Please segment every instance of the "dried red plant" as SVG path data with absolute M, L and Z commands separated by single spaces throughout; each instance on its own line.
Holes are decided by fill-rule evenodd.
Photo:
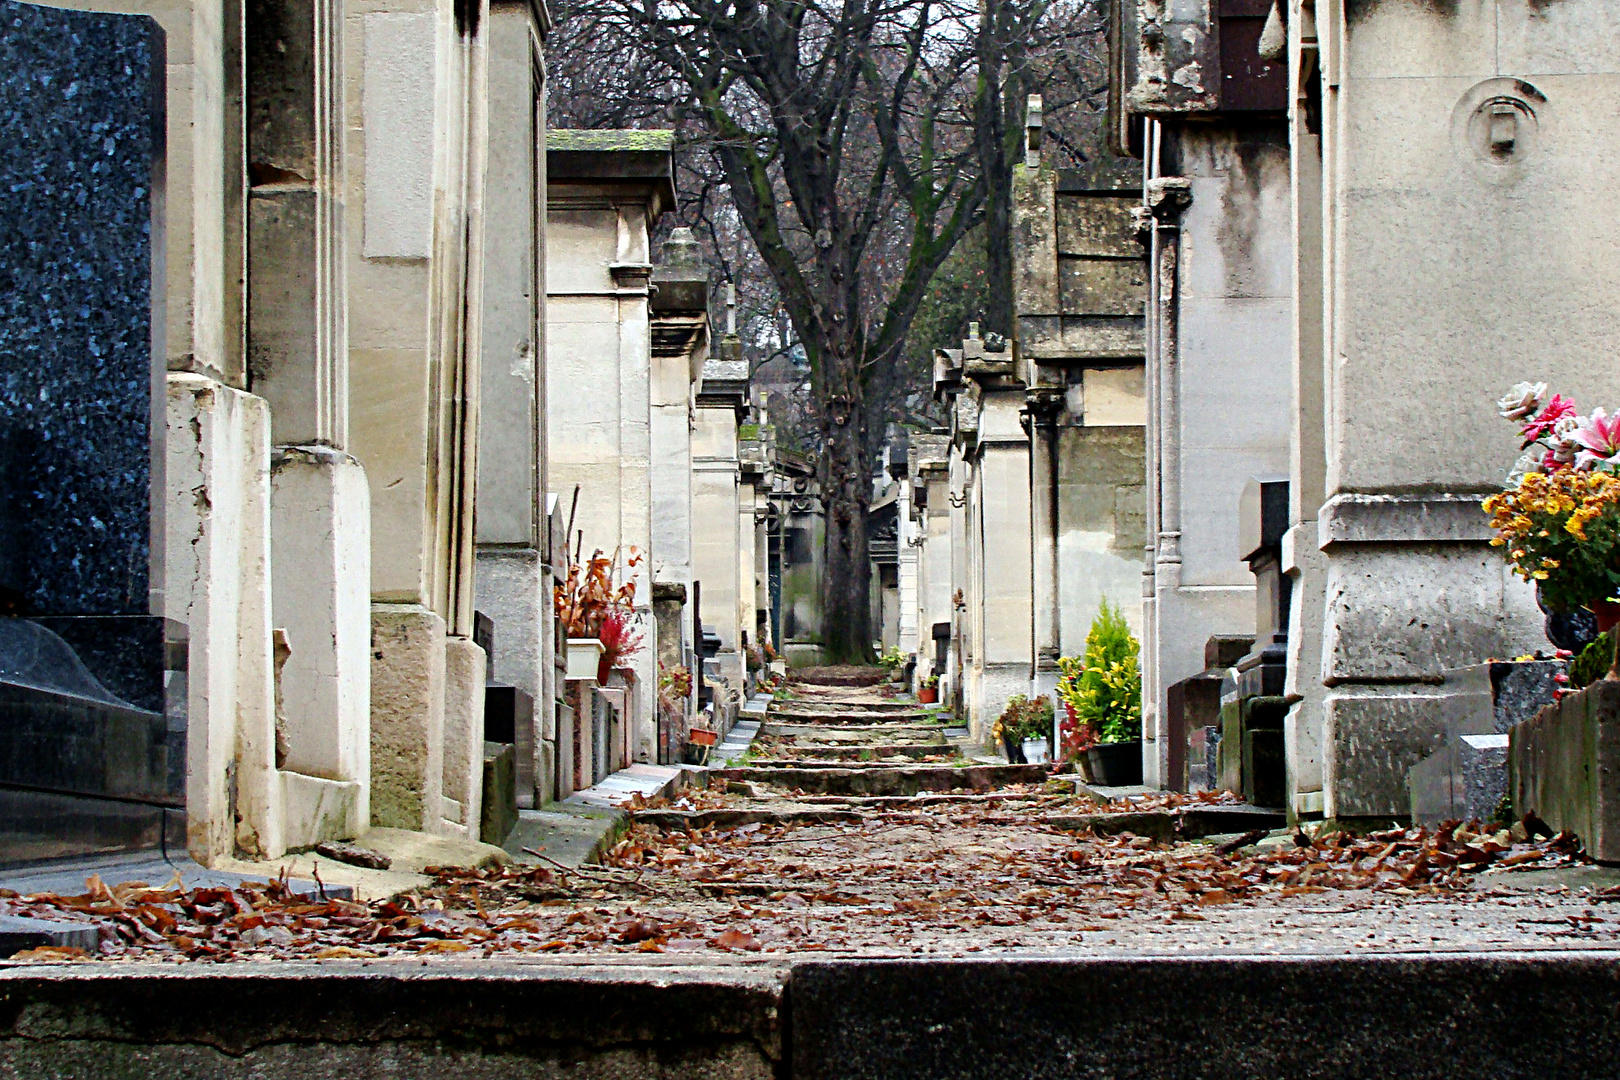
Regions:
M 612 669 L 621 666 L 641 648 L 645 636 L 633 628 L 635 617 L 634 611 L 616 607 L 609 610 L 603 618 L 597 637 L 604 647 L 598 666 L 598 682 L 605 684 Z
M 635 580 L 621 581 L 627 571 L 639 565 L 643 556 L 632 547 L 628 557 L 620 565 L 620 553 L 616 550 L 611 558 L 598 549 L 588 561 L 572 563 L 566 581 L 554 589 L 555 616 L 563 623 L 566 635 L 571 638 L 598 638 L 608 612 L 619 610 L 634 614 L 636 585 Z

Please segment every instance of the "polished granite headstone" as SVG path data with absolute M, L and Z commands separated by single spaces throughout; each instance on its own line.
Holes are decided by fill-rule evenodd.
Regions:
M 160 527 L 163 402 L 161 193 L 163 189 L 165 66 L 163 32 L 150 17 L 63 9 L 0 0 L 0 259 L 0 617 L 0 731 L 0 858 L 136 847 L 167 831 L 172 810 L 183 801 L 185 734 L 185 630 L 150 613 L 162 586 L 150 542 Z
M 154 190 L 162 183 L 164 53 L 162 31 L 150 17 L 75 11 L 0 0 L 0 214 L 0 479 L 0 583 L 15 615 L 148 615 L 154 444 L 154 388 L 161 385 L 162 358 L 154 348 Z

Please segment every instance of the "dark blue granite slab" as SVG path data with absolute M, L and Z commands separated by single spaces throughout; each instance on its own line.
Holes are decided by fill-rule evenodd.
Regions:
M 154 349 L 154 208 L 161 205 L 164 110 L 163 33 L 150 17 L 73 11 L 0 0 L 0 612 L 47 615 L 147 614 L 154 455 L 154 386 L 161 386 L 161 350 Z

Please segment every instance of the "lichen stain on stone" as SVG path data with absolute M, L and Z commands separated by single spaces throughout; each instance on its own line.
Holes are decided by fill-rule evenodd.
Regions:
M 1234 145 L 1235 167 L 1228 169 L 1228 182 L 1223 200 L 1223 212 L 1219 217 L 1216 236 L 1223 263 L 1223 285 L 1228 296 L 1246 295 L 1258 275 L 1255 247 L 1256 236 L 1261 226 L 1262 175 L 1265 165 L 1262 155 L 1266 147 L 1243 139 Z

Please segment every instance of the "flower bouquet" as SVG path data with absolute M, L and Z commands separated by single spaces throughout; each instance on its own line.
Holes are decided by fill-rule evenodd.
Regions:
M 1537 585 L 1543 604 L 1553 611 L 1591 610 L 1601 632 L 1620 622 L 1620 517 L 1620 416 L 1609 417 L 1601 407 L 1580 416 L 1573 401 L 1558 394 L 1548 399 L 1546 383 L 1520 383 L 1498 402 L 1501 416 L 1520 425 L 1525 455 L 1509 478 L 1509 488 L 1483 501 L 1496 534 L 1490 543 L 1503 549 L 1516 574 Z

